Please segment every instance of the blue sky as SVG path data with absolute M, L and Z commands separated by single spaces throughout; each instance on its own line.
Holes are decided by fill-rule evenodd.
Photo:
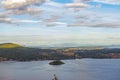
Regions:
M 103 0 L 105 1 L 97 0 L 76 0 L 75 4 L 74 1 L 70 0 L 44 0 L 42 3 L 41 0 L 34 0 L 32 3 L 31 0 L 25 1 L 27 0 L 1 0 L 0 7 L 0 43 L 17 43 L 22 45 L 31 46 L 56 46 L 54 47 L 61 46 L 89 46 L 94 45 L 92 46 L 107 45 L 120 45 L 120 17 L 120 1 L 116 0 Z

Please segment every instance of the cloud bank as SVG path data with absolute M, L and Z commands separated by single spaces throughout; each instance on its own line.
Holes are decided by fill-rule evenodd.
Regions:
M 63 3 L 56 2 L 49 0 L 1 0 L 0 4 L 0 8 L 1 12 L 0 15 L 0 23 L 10 23 L 14 24 L 19 23 L 19 24 L 35 23 L 41 24 L 45 26 L 58 26 L 75 27 L 104 27 L 119 28 L 120 26 L 120 19 L 119 15 L 114 16 L 116 15 L 113 12 L 113 14 L 101 12 L 95 12 L 91 9 L 96 7 L 94 6 L 89 4 L 89 2 L 93 2 L 109 4 L 114 5 L 120 5 L 120 1 L 116 0 L 74 0 L 74 2 L 72 3 L 63 4 Z M 26 19 L 20 19 L 20 17 L 18 17 L 22 15 L 24 15 Z M 94 7 L 91 7 L 92 6 Z M 26 17 L 27 16 L 29 17 Z

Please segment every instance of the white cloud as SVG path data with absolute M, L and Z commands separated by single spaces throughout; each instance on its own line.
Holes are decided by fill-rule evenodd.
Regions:
M 60 26 L 65 26 L 66 24 L 67 23 L 59 22 L 49 22 L 45 24 L 45 25 L 49 27 Z
M 51 1 L 47 0 L 20 0 L 22 1 L 16 0 L 11 0 L 11 2 L 8 0 L 4 0 L 0 3 L 2 3 L 4 8 L 9 10 L 4 10 L 4 11 L 0 13 L 0 23 L 4 22 L 5 23 L 38 23 L 43 24 L 47 26 L 52 26 L 67 25 L 72 27 L 76 26 L 81 27 L 85 26 L 88 27 L 120 27 L 120 18 L 118 14 L 116 17 L 114 13 L 110 15 L 109 14 L 109 13 L 100 12 L 100 13 L 92 11 L 92 9 L 90 8 L 85 9 L 87 8 L 80 9 L 80 11 L 79 12 L 75 12 L 74 9 L 67 9 L 67 8 L 63 6 L 67 5 L 66 6 L 68 5 L 68 7 L 79 8 L 85 5 L 89 5 L 87 3 L 88 1 L 101 2 L 108 2 L 107 0 L 103 0 L 99 1 L 100 0 L 79 0 L 79 3 L 73 2 L 75 3 L 65 4 L 65 5 L 61 3 Z M 35 19 L 31 20 L 28 20 L 31 18 L 24 20 L 19 19 L 19 17 L 15 18 L 11 18 L 17 15 L 18 16 L 22 14 L 23 15 L 27 14 L 31 16 L 29 17 L 34 17 Z M 33 6 L 34 3 L 35 4 L 45 2 L 45 1 L 47 2 L 39 6 Z M 111 0 L 109 0 L 109 3 L 113 2 L 113 3 L 117 1 L 115 0 L 114 2 Z M 9 7 L 4 7 L 6 6 L 11 6 Z M 36 20 L 36 17 L 34 16 L 37 16 L 37 20 Z M 97 6 L 100 7 L 101 5 Z M 29 5 L 31 5 L 32 3 L 32 6 Z M 33 21 L 35 20 L 37 21 Z M 119 1 L 118 2 L 119 4 Z M 20 5 L 17 5 L 18 4 Z M 16 9 L 13 9 L 14 8 Z
M 1 3 L 5 9 L 13 9 L 20 8 L 31 5 L 44 3 L 46 1 L 44 0 L 3 0 Z
M 101 22 L 97 23 L 94 23 L 87 26 L 96 27 L 109 27 L 116 28 L 120 28 L 120 22 Z
M 88 0 L 73 0 L 73 3 L 68 3 L 64 5 L 68 8 L 86 8 L 90 6 L 91 5 L 89 5 L 85 2 L 88 2 Z
M 0 18 L 0 23 L 12 23 L 13 19 L 9 18 Z
M 84 8 L 89 7 L 89 5 L 84 3 L 71 3 L 64 5 L 69 8 Z
M 0 18 L 8 17 L 8 16 L 12 14 L 12 12 L 10 11 L 6 11 L 4 12 L 0 12 Z
M 43 4 L 41 5 L 45 6 L 58 8 L 63 8 L 64 5 L 61 3 L 56 2 L 52 1 L 48 1 Z
M 95 2 L 107 4 L 118 5 L 120 5 L 120 0 L 73 0 L 75 4 L 76 3 L 84 3 L 91 2 Z
M 35 20 L 14 20 L 11 22 L 16 23 L 41 23 L 41 21 Z
M 12 10 L 12 12 L 15 16 L 16 13 L 16 15 L 23 14 L 36 15 L 40 15 L 40 14 L 42 11 L 43 10 L 39 8 L 27 7 L 23 9 L 20 9 Z
M 33 20 L 21 19 L 8 18 L 0 18 L 0 23 L 8 23 L 15 24 L 19 23 L 17 24 L 22 23 L 41 23 L 40 19 L 39 21 L 37 20 Z
M 68 24 L 68 27 L 101 27 L 114 28 L 120 28 L 120 23 L 118 22 L 90 22 L 92 23 L 84 22 L 77 22 L 79 23 L 75 22 L 77 23 Z
M 107 4 L 120 5 L 120 0 L 91 0 L 94 2 L 104 3 Z

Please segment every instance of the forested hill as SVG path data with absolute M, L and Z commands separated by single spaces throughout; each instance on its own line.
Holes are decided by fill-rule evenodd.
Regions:
M 54 60 L 59 59 L 68 59 L 73 57 L 72 55 L 72 57 L 62 54 L 58 51 L 53 49 L 46 49 L 32 48 L 24 47 L 17 44 L 9 43 L 5 43 L 7 44 L 0 44 L 0 61 L 12 60 L 23 61 L 39 60 L 51 60 L 56 59 Z

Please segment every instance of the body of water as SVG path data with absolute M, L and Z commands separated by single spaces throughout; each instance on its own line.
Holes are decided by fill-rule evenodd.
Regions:
M 74 60 L 64 60 L 62 61 L 66 63 L 64 65 L 56 66 L 49 65 L 48 63 L 52 61 L 40 61 L 22 62 L 18 62 L 10 61 L 0 62 L 0 80 L 52 80 L 54 76 L 53 76 L 55 73 L 59 80 L 120 80 L 120 59 L 78 59 Z

